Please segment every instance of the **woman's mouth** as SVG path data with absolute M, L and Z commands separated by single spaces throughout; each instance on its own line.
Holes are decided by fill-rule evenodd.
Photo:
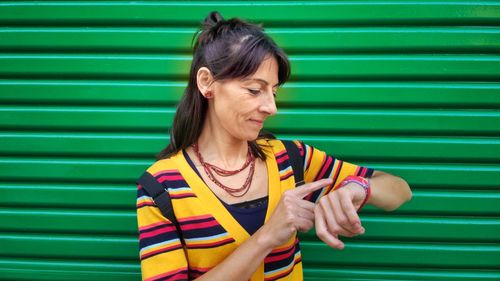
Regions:
M 252 119 L 250 119 L 251 122 L 257 125 L 262 127 L 264 122 L 264 120 Z

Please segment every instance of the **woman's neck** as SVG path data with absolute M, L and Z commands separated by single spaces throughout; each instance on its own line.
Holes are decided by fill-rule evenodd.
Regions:
M 205 161 L 225 169 L 234 169 L 242 165 L 246 160 L 248 152 L 248 142 L 245 140 L 239 140 L 221 133 L 214 132 L 209 126 L 205 126 L 198 140 L 198 144 L 199 150 Z

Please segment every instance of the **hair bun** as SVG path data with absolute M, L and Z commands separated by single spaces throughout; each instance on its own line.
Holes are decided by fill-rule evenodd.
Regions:
M 217 11 L 213 11 L 209 13 L 209 14 L 205 19 L 203 23 L 206 27 L 210 27 L 214 26 L 218 23 L 222 21 L 224 21 L 224 19 L 221 14 Z

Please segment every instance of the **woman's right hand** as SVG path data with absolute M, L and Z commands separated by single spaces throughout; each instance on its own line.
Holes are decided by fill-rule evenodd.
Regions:
M 285 243 L 298 231 L 305 232 L 309 231 L 314 225 L 315 216 L 314 214 L 315 204 L 303 199 L 307 195 L 313 192 L 333 183 L 332 179 L 323 179 L 314 182 L 308 183 L 294 189 L 288 190 L 284 192 L 275 210 L 270 218 L 258 232 L 260 236 L 259 240 L 273 248 L 277 247 Z
M 266 257 L 277 247 L 284 244 L 299 231 L 308 231 L 314 226 L 314 208 L 315 204 L 303 199 L 308 194 L 333 183 L 331 179 L 325 179 L 303 185 L 294 189 L 284 192 L 273 213 L 267 222 L 254 234 L 240 245 L 227 257 L 223 261 L 196 280 L 249 280 L 255 271 Z

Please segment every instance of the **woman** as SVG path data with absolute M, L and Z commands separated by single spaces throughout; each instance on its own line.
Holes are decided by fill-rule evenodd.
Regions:
M 366 203 L 387 210 L 393 210 L 412 197 L 406 181 L 389 174 L 338 160 L 313 147 L 298 141 L 293 142 L 298 152 L 292 160 L 282 141 L 260 135 L 265 119 L 277 113 L 275 98 L 278 87 L 286 82 L 290 73 L 289 62 L 284 52 L 256 25 L 237 19 L 224 20 L 219 13 L 213 12 L 205 19 L 203 28 L 196 41 L 188 85 L 177 110 L 171 132 L 171 143 L 159 154 L 159 160 L 147 170 L 162 187 L 168 190 L 180 230 L 160 212 L 143 186 L 139 185 L 137 210 L 140 235 L 140 255 L 143 280 L 303 280 L 301 258 L 297 231 L 306 232 L 314 226 L 318 237 L 332 248 L 340 249 L 344 247 L 338 235 L 350 237 L 365 233 L 357 212 Z M 294 173 L 303 173 L 305 184 L 295 189 Z M 292 171 L 293 162 L 303 163 L 303 171 Z

